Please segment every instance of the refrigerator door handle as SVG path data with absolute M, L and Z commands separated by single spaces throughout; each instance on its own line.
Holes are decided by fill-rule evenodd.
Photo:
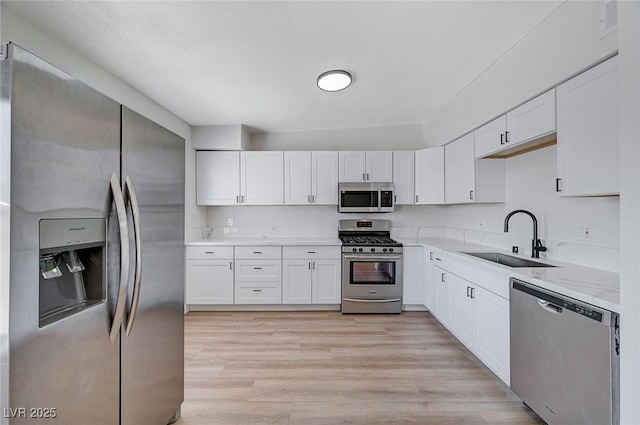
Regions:
M 140 233 L 140 211 L 134 186 L 129 176 L 127 176 L 125 180 L 125 193 L 130 203 L 133 219 L 135 247 L 135 268 L 133 292 L 129 316 L 127 322 L 125 332 L 126 336 L 129 336 L 133 327 L 135 320 L 140 296 L 142 263 L 142 251 Z
M 117 301 L 110 333 L 110 339 L 113 344 L 117 342 L 125 311 L 125 306 L 128 290 L 129 268 L 129 247 L 128 224 L 125 204 L 119 181 L 115 171 L 110 178 L 110 184 L 115 204 L 118 222 L 120 237 L 120 281 Z

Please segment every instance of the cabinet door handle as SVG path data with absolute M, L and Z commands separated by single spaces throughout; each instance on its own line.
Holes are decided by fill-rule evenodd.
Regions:
M 253 267 L 254 270 L 262 270 L 262 267 Z
M 369 173 L 366 173 L 366 180 L 369 181 L 370 180 L 369 175 Z
M 239 204 L 240 202 L 240 196 L 236 196 L 236 203 Z
M 232 265 L 234 263 L 230 262 L 229 265 L 229 269 L 232 270 L 233 270 Z
M 317 202 L 315 200 L 315 195 L 311 195 L 311 202 L 313 203 Z
M 314 254 L 317 252 L 313 251 L 307 251 L 308 254 Z
M 469 199 L 472 200 L 474 199 L 474 192 L 475 191 L 471 190 L 469 192 Z
M 241 202 L 244 203 L 245 201 L 245 196 L 243 195 L 241 195 Z
M 505 131 L 505 143 L 509 143 L 510 142 L 509 137 L 509 131 Z
M 315 262 L 314 260 L 312 263 L 312 268 L 314 271 L 316 267 Z
M 253 292 L 262 292 L 262 290 L 260 289 L 253 289 Z
M 433 258 L 433 252 L 430 252 L 430 257 L 429 258 L 432 262 Z
M 308 265 L 308 269 L 311 270 L 311 262 L 309 262 Z
M 470 298 L 473 299 L 475 298 L 475 288 L 472 288 L 471 286 L 470 291 Z
M 254 251 L 251 253 L 256 254 L 262 254 L 262 252 L 260 251 Z
M 366 175 L 367 174 L 363 173 L 363 181 L 366 181 Z
M 215 254 L 215 252 L 213 251 L 205 251 L 205 254 Z
M 502 132 L 500 135 L 500 144 L 503 145 L 505 144 L 504 137 L 505 139 L 504 135 L 505 136 Z
M 471 289 L 468 285 L 466 288 L 466 296 L 469 297 L 470 297 L 470 289 Z
M 308 195 L 308 203 L 311 203 L 311 195 Z
M 443 273 L 445 272 L 441 273 L 441 282 L 445 282 L 445 273 Z
M 417 195 L 415 195 L 415 201 L 416 203 L 419 202 L 419 196 Z
M 560 178 L 556 178 L 556 192 L 560 192 L 563 190 L 560 188 L 560 184 L 562 179 Z

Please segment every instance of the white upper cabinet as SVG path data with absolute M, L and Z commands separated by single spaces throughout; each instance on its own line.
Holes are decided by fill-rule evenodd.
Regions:
M 445 157 L 444 153 L 445 149 L 442 145 L 441 147 L 430 148 L 416 151 L 415 156 L 415 204 L 443 204 L 445 200 Z M 396 192 L 399 190 L 396 184 Z
M 324 151 L 316 152 L 288 151 L 284 153 L 284 205 L 338 205 L 338 156 L 337 152 Z
M 558 172 L 556 184 L 556 189 L 561 196 L 613 195 L 619 193 L 619 130 L 618 61 L 617 56 L 563 83 L 557 89 L 557 122 L 558 126 L 557 137 Z
M 475 154 L 478 159 L 507 150 L 527 142 L 537 140 L 556 132 L 556 106 L 555 89 L 550 90 L 475 130 Z
M 238 205 L 240 201 L 240 152 L 212 151 L 197 151 L 196 156 L 196 196 L 198 205 Z
M 332 151 L 319 151 L 317 152 L 312 152 L 311 161 L 312 159 L 311 174 L 311 200 L 314 205 L 338 205 L 338 152 Z
M 475 172 L 476 160 L 474 152 L 474 133 L 470 133 L 445 146 L 445 199 L 447 204 L 475 203 Z
M 196 163 L 197 205 L 283 205 L 283 152 L 238 152 L 216 151 L 197 151 L 196 156 Z
M 341 151 L 339 154 L 339 182 L 370 182 L 374 183 L 385 182 L 393 182 L 393 156 L 391 151 Z
M 312 184 L 311 159 L 311 152 L 290 152 L 288 151 L 284 153 L 284 179 L 285 183 L 284 192 L 284 201 L 285 205 L 307 205 L 311 204 L 311 188 Z
M 505 164 L 504 159 L 476 159 L 474 152 L 474 133 L 470 133 L 445 146 L 445 203 L 450 204 L 477 203 L 482 202 L 505 202 Z
M 393 181 L 395 188 L 394 196 L 395 195 L 394 203 L 397 205 L 411 205 L 415 203 L 414 199 L 415 193 L 415 169 L 415 151 L 393 151 Z
M 283 151 L 257 151 L 255 152 L 241 152 L 241 203 L 248 205 L 282 205 L 284 202 L 284 193 Z

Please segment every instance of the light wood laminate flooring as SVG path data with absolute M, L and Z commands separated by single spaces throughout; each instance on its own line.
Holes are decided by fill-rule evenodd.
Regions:
M 338 312 L 197 312 L 186 315 L 185 336 L 185 399 L 179 425 L 248 425 L 257 424 L 292 425 L 394 425 L 417 424 L 460 425 L 471 424 L 544 424 L 511 391 L 427 312 L 406 312 L 400 315 L 343 315 Z

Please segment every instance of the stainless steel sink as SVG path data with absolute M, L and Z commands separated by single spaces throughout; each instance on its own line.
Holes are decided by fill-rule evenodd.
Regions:
M 486 253 L 470 253 L 468 252 L 463 254 L 465 254 L 480 258 L 485 260 L 504 265 L 511 267 L 520 268 L 543 267 L 555 267 L 555 266 L 539 262 L 529 260 L 504 254 L 494 252 Z

